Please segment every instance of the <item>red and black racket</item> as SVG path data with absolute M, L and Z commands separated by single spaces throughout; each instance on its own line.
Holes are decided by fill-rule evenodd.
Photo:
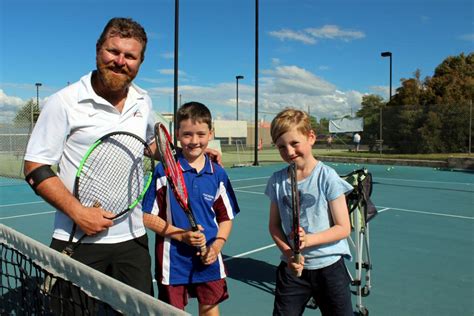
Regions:
M 164 124 L 160 123 L 155 123 L 155 139 L 161 163 L 162 163 L 168 182 L 176 199 L 186 215 L 191 227 L 192 231 L 199 231 L 196 220 L 190 206 L 186 185 L 181 166 L 178 160 L 175 148 L 173 144 L 169 133 Z M 206 247 L 205 245 L 199 248 L 202 256 L 206 251 Z
M 293 245 L 294 258 L 294 262 L 299 264 L 301 259 L 300 246 L 299 230 L 300 222 L 300 206 L 298 186 L 297 177 L 297 169 L 295 163 L 291 163 L 289 167 L 289 174 L 291 191 L 292 223 L 292 229 L 293 239 L 294 247 Z M 297 277 L 301 277 L 301 273 L 298 273 Z

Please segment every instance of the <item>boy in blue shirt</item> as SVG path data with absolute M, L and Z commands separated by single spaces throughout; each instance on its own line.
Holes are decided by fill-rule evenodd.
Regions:
M 353 316 L 350 288 L 350 279 L 344 263 L 344 258 L 351 259 L 349 247 L 346 239 L 350 234 L 351 226 L 344 193 L 350 192 L 353 187 L 341 179 L 333 169 L 319 161 L 312 155 L 312 148 L 317 138 L 311 127 L 309 116 L 303 111 L 292 109 L 285 109 L 274 118 L 271 124 L 271 136 L 284 162 L 296 163 L 300 208 L 300 225 L 299 232 L 302 257 L 300 263 L 294 263 L 292 230 L 291 189 L 289 179 L 288 168 L 275 172 L 268 181 L 265 193 L 271 200 L 269 225 L 270 234 L 282 253 L 281 262 L 277 270 L 276 288 L 273 315 L 302 315 L 307 303 L 313 296 L 323 315 L 336 315 Z M 300 272 L 302 277 L 296 277 Z
M 223 168 L 210 160 L 205 151 L 212 136 L 212 118 L 209 109 L 203 104 L 196 102 L 189 102 L 180 107 L 177 113 L 177 126 L 176 133 L 182 149 L 178 158 L 183 172 L 192 210 L 201 230 L 197 232 L 192 231 L 188 220 L 169 187 L 161 163 L 156 167 L 153 180 L 156 184 L 156 190 L 148 191 L 143 202 L 144 220 L 145 226 L 156 232 L 155 265 L 155 276 L 158 283 L 159 299 L 184 310 L 189 297 L 197 297 L 199 304 L 199 315 L 219 315 L 218 304 L 228 298 L 227 286 L 225 281 L 226 273 L 221 252 L 232 228 L 232 220 L 239 210 L 235 195 L 227 175 Z M 197 249 L 205 243 L 207 248 L 204 254 L 200 254 Z

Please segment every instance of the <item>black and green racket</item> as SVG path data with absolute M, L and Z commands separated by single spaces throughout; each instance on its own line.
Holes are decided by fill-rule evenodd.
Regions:
M 113 132 L 103 136 L 94 143 L 85 154 L 76 173 L 74 188 L 74 195 L 85 207 L 100 207 L 114 214 L 110 219 L 114 220 L 126 214 L 136 206 L 142 199 L 145 193 L 150 186 L 154 169 L 153 153 L 147 143 L 136 135 L 126 132 Z M 85 233 L 76 243 L 72 242 L 78 225 L 74 224 L 69 243 L 63 252 L 70 256 L 74 253 L 75 248 L 87 237 Z

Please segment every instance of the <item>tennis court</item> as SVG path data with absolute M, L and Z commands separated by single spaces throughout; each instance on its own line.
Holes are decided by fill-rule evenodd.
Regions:
M 374 187 L 372 198 L 380 213 L 370 222 L 370 253 L 373 266 L 372 275 L 372 289 L 370 295 L 363 299 L 371 315 L 474 315 L 474 213 L 474 172 L 442 170 L 436 168 L 375 165 L 365 165 L 373 175 Z M 229 276 L 228 280 L 230 299 L 221 305 L 221 315 L 270 315 L 272 310 L 274 284 L 274 272 L 279 262 L 279 252 L 268 233 L 267 227 L 269 202 L 263 192 L 269 175 L 285 165 L 278 164 L 258 167 L 228 168 L 227 171 L 233 183 L 242 212 L 236 218 L 231 236 L 224 250 Z M 7 185 L 0 185 L 0 222 L 44 243 L 49 244 L 53 223 L 54 211 L 35 195 L 27 185 L 20 182 Z M 361 165 L 328 163 L 342 175 L 362 167 Z M 192 300 L 186 310 L 196 315 L 198 305 Z M 318 310 L 306 309 L 305 315 L 320 315 Z M 349 268 L 353 269 L 352 263 L 348 263 Z

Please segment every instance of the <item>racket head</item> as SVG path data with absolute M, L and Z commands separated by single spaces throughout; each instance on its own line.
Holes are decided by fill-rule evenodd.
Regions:
M 193 230 L 197 232 L 198 228 L 194 216 L 189 205 L 188 194 L 182 169 L 178 159 L 176 150 L 174 146 L 170 135 L 166 127 L 163 123 L 159 122 L 155 124 L 155 141 L 159 157 L 162 164 L 169 184 L 176 199 L 186 214 Z
M 300 252 L 300 240 L 299 236 L 300 216 L 300 207 L 298 186 L 297 177 L 297 169 L 295 163 L 291 163 L 289 167 L 289 173 L 291 192 L 292 224 L 292 229 L 294 246 L 295 258 Z M 299 258 L 298 261 L 299 264 Z
M 135 207 L 141 200 L 151 184 L 154 167 L 153 153 L 145 141 L 132 133 L 120 131 L 107 134 L 99 139 L 88 149 L 81 162 L 76 175 L 74 189 L 74 195 L 85 207 L 100 207 L 114 214 L 111 219 L 116 219 Z

